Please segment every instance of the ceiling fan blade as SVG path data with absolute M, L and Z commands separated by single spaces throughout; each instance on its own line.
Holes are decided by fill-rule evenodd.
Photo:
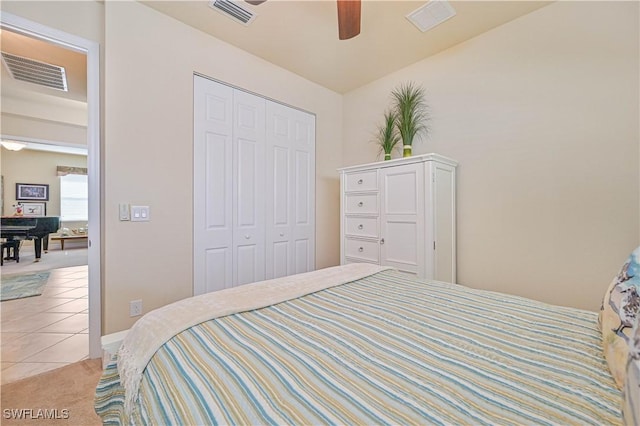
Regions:
M 257 6 L 265 2 L 267 0 L 244 0 L 249 4 Z
M 356 36 L 360 33 L 361 11 L 361 0 L 337 0 L 338 21 L 339 37 L 340 40 L 345 40 Z

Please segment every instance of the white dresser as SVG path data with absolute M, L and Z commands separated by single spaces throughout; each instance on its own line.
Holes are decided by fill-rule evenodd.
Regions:
M 341 199 L 341 263 L 365 262 L 391 266 L 419 277 L 451 282 L 456 282 L 456 212 L 455 197 L 456 161 L 437 154 L 426 154 L 406 158 L 348 167 L 340 169 Z

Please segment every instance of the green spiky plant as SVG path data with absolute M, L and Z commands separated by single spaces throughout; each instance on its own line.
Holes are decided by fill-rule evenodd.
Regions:
M 400 140 L 400 137 L 397 131 L 396 124 L 397 116 L 393 110 L 387 110 L 384 114 L 384 121 L 378 128 L 376 136 L 376 141 L 380 148 L 380 152 L 384 152 L 384 160 L 390 160 L 392 152 Z
M 393 104 L 397 117 L 396 122 L 396 126 L 403 142 L 403 157 L 411 156 L 413 143 L 415 138 L 426 134 L 428 130 L 427 125 L 428 115 L 424 89 L 411 82 L 402 85 L 392 91 Z

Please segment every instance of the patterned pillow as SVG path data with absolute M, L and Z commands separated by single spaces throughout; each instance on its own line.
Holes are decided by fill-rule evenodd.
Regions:
M 623 406 L 622 410 L 624 420 L 626 425 L 640 425 L 640 315 L 637 315 L 636 322 L 629 344 L 629 357 L 627 365 L 627 371 L 623 393 Z
M 604 296 L 599 318 L 603 339 L 603 351 L 613 377 L 618 387 L 623 389 L 632 331 L 636 318 L 640 315 L 640 246 L 628 257 L 620 272 L 613 280 Z

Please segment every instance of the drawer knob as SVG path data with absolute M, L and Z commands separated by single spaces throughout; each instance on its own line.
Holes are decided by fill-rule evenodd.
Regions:
M 358 203 L 358 207 L 363 207 L 363 205 L 364 205 L 362 201 Z
M 282 232 L 278 235 L 280 235 L 280 237 L 284 237 L 285 234 Z
M 364 248 L 363 247 L 359 247 L 359 250 L 357 251 L 362 252 L 364 251 Z
M 380 244 L 384 245 L 383 244 L 385 243 L 385 239 L 383 237 L 380 242 Z
M 363 224 L 359 224 L 358 227 L 359 230 L 363 230 L 364 227 Z
M 363 179 L 360 179 L 356 182 L 359 184 L 363 184 Z
M 251 238 L 252 237 L 248 234 L 245 234 L 245 239 L 247 239 L 247 240 Z

